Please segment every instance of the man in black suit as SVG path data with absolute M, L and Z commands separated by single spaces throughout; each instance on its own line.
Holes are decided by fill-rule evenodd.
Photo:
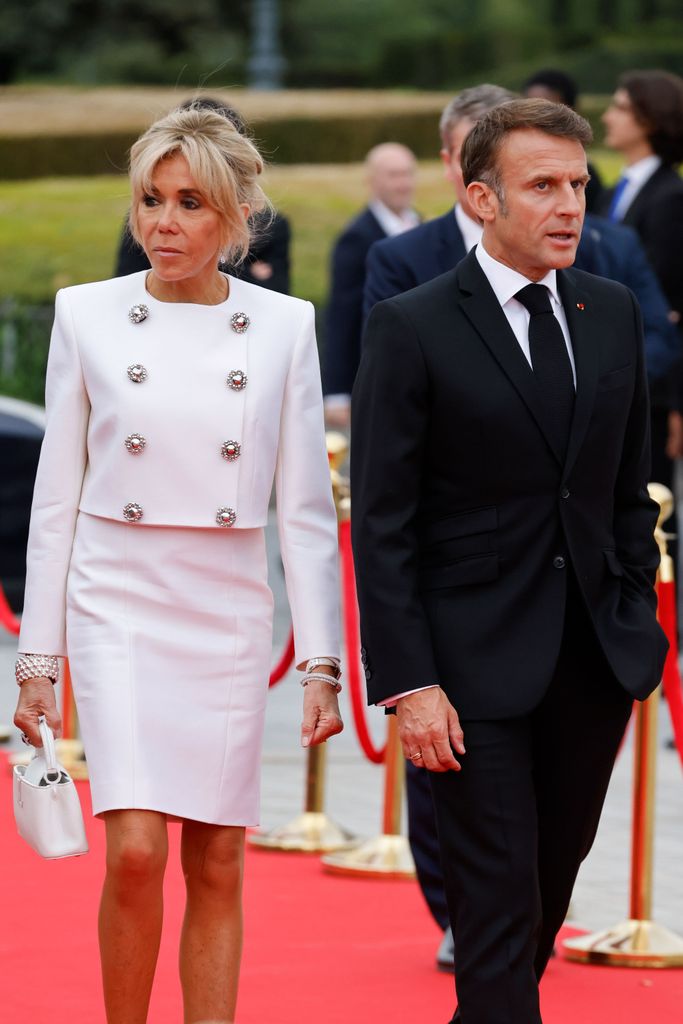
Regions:
M 503 104 L 480 119 L 463 143 L 462 166 L 470 203 L 484 226 L 482 241 L 452 272 L 378 305 L 370 315 L 353 401 L 353 538 L 369 700 L 396 708 L 404 753 L 428 772 L 434 796 L 450 914 L 455 936 L 457 992 L 464 1024 L 541 1024 L 537 987 L 568 905 L 579 865 L 592 845 L 613 763 L 634 699 L 644 699 L 659 682 L 667 644 L 656 620 L 653 582 L 659 554 L 652 535 L 657 511 L 648 496 L 648 404 L 639 310 L 630 292 L 617 284 L 571 269 L 583 222 L 589 124 L 568 108 L 538 99 Z
M 415 188 L 417 167 L 414 155 L 407 147 L 396 143 L 384 143 L 373 148 L 366 156 L 365 165 L 370 198 L 366 208 L 346 226 L 335 243 L 331 263 L 331 291 L 327 309 L 323 367 L 326 418 L 328 425 L 344 429 L 348 427 L 350 412 L 350 396 L 359 361 L 363 314 L 362 310 L 366 255 L 373 243 L 383 238 L 395 236 L 412 228 L 420 221 L 412 206 Z
M 683 275 L 680 270 L 681 248 L 683 237 L 683 182 L 675 166 L 683 160 L 683 81 L 679 76 L 662 71 L 631 71 L 621 76 L 612 100 L 603 117 L 606 129 L 605 143 L 623 155 L 626 164 L 618 185 L 605 195 L 601 211 L 616 222 L 628 225 L 636 230 L 679 325 L 683 309 Z M 673 472 L 672 456 L 683 456 L 683 398 L 680 373 L 674 373 L 652 389 L 652 466 L 654 479 L 671 487 Z

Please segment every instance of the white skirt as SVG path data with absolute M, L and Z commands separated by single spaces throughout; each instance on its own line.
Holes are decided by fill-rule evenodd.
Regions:
M 94 813 L 123 808 L 150 809 L 178 817 L 225 825 L 250 826 L 258 824 L 261 752 L 271 653 L 273 599 L 268 583 L 263 529 L 207 529 L 141 526 L 79 513 L 67 587 L 67 646 L 77 708 L 90 776 Z

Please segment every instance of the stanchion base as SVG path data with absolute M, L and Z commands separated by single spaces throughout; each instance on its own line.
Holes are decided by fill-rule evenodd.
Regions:
M 85 759 L 83 744 L 79 739 L 61 739 L 56 741 L 56 751 L 58 760 L 74 780 L 81 781 L 87 781 L 89 777 L 87 763 Z M 32 756 L 27 749 L 10 755 L 8 759 L 8 765 L 11 771 L 15 765 L 27 765 Z
M 266 833 L 253 833 L 248 836 L 248 843 L 262 849 L 289 852 L 303 852 L 318 853 L 336 850 L 348 850 L 358 845 L 360 840 L 330 820 L 324 813 L 304 812 L 292 821 L 282 826 L 277 827 Z
M 569 961 L 623 967 L 658 968 L 683 967 L 683 938 L 664 927 L 653 922 L 628 919 L 609 929 L 591 935 L 568 939 L 563 942 L 564 955 Z
M 403 835 L 384 834 L 362 844 L 359 848 L 346 853 L 329 854 L 321 859 L 325 872 L 341 875 L 353 875 L 358 877 L 415 878 L 415 867 L 407 839 Z

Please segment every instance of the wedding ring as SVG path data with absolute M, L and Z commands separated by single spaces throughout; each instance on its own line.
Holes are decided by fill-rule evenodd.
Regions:
M 423 756 L 421 751 L 418 751 L 409 756 L 411 760 L 416 761 L 422 758 Z

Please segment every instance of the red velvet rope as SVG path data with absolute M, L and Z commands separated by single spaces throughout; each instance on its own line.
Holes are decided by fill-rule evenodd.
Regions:
M 683 767 L 683 691 L 678 664 L 677 620 L 676 612 L 675 582 L 658 582 L 658 612 L 660 623 L 666 635 L 670 645 L 663 673 L 663 686 L 672 722 L 675 744 Z
M 360 647 L 360 633 L 359 618 L 350 532 L 350 521 L 346 520 L 340 524 L 339 533 L 341 564 L 343 615 L 350 697 L 354 722 L 358 738 L 363 752 L 369 761 L 376 764 L 383 763 L 386 755 L 386 744 L 379 750 L 374 744 L 368 728 L 365 712 L 364 685 L 361 681 L 358 652 Z
M 18 635 L 20 631 L 20 621 L 14 614 L 6 598 L 1 583 L 0 585 L 0 625 L 4 627 L 10 634 Z
M 293 630 L 291 627 L 286 645 L 279 660 L 273 668 L 269 678 L 269 688 L 275 685 L 286 675 L 294 660 L 295 652 L 294 635 Z

